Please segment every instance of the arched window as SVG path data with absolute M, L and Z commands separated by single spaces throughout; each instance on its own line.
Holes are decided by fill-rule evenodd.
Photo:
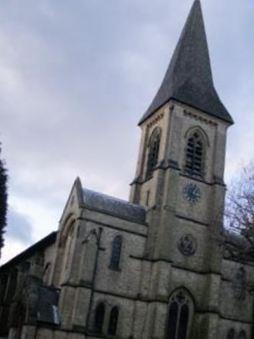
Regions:
M 204 164 L 204 144 L 203 139 L 201 135 L 198 131 L 194 131 L 187 139 L 185 164 L 185 172 L 190 175 L 193 176 L 191 175 L 203 176 Z
M 150 137 L 148 145 L 149 149 L 148 148 L 147 166 L 146 177 L 150 177 L 152 174 L 152 173 L 158 162 L 159 150 L 160 147 L 161 131 L 159 127 L 155 128 Z
M 110 316 L 108 330 L 108 335 L 116 335 L 117 330 L 117 326 L 119 314 L 119 310 L 118 307 L 113 307 L 111 311 Z
M 115 237 L 112 243 L 112 248 L 110 264 L 110 268 L 114 270 L 119 270 L 120 259 L 121 255 L 122 243 L 122 236 L 119 235 Z
M 105 307 L 104 303 L 99 303 L 96 308 L 95 312 L 94 323 L 94 331 L 97 333 L 101 333 L 103 332 L 103 328 L 105 313 Z
M 227 337 L 227 339 L 235 339 L 235 333 L 234 329 L 230 329 L 228 332 Z
M 60 255 L 60 259 L 62 263 L 61 274 L 61 281 L 64 282 L 69 279 L 71 272 L 72 263 L 75 246 L 75 232 L 76 230 L 74 226 L 75 226 L 75 221 L 70 219 L 70 223 L 65 226 L 61 235 L 60 243 L 63 251 L 59 251 Z
M 238 339 L 246 339 L 246 334 L 244 330 L 240 330 L 242 331 L 239 333 Z
M 167 339 L 187 339 L 190 330 L 191 324 L 191 318 L 193 311 L 193 303 L 189 296 L 182 290 L 178 291 L 171 297 L 169 305 L 169 309 L 167 327 Z
M 168 338 L 169 339 L 173 338 L 173 339 L 177 338 L 176 336 L 178 317 L 179 311 L 178 307 L 178 303 L 174 301 L 172 301 L 170 305 L 169 311 L 168 328 L 169 333 Z

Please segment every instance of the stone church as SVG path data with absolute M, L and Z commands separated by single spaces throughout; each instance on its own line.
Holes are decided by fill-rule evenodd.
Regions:
M 87 189 L 76 179 L 60 220 L 59 229 L 11 260 L 0 268 L 0 336 L 11 338 L 34 339 L 83 339 L 98 338 L 143 339 L 253 339 L 253 294 L 254 268 L 251 262 L 244 264 L 233 259 L 223 248 L 219 240 L 223 230 L 224 199 L 226 188 L 224 182 L 225 153 L 227 130 L 234 122 L 218 95 L 214 86 L 200 0 L 195 0 L 161 85 L 151 104 L 139 122 L 141 140 L 135 178 L 132 183 L 129 202 Z

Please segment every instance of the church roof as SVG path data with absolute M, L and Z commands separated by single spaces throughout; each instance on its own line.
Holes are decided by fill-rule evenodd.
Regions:
M 109 214 L 116 217 L 128 220 L 132 222 L 140 223 L 144 224 L 146 217 L 146 211 L 144 207 L 130 203 L 127 201 L 123 200 L 113 197 L 100 193 L 87 189 L 83 189 L 83 199 L 85 207 L 90 208 L 88 209 L 96 210 L 103 213 Z
M 203 17 L 200 0 L 195 0 L 183 30 L 175 50 L 163 81 L 152 103 L 138 124 L 141 124 L 163 105 L 171 99 L 174 99 L 180 102 L 191 106 L 232 124 L 233 120 L 225 107 L 222 103 L 215 89 L 213 81 L 208 47 Z
M 45 250 L 48 247 L 54 244 L 56 240 L 57 234 L 57 232 L 53 232 L 48 235 L 19 254 L 6 263 L 1 266 L 0 267 L 0 275 L 2 271 L 7 270 L 12 267 L 26 261 L 28 259 L 34 255 L 38 252 Z

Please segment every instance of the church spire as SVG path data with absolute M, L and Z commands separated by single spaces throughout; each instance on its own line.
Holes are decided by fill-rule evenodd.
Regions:
M 147 118 L 151 116 L 154 112 L 171 99 L 184 103 L 230 123 L 233 123 L 232 118 L 222 103 L 215 89 L 213 82 L 210 60 L 206 35 L 200 0 L 195 0 L 179 40 L 163 81 L 152 103 L 142 118 L 139 124 L 143 123 Z

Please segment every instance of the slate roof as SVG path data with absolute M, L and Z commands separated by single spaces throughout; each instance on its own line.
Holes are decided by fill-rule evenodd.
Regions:
M 109 214 L 116 217 L 128 220 L 133 222 L 145 224 L 146 212 L 145 208 L 139 205 L 136 205 L 120 199 L 113 197 L 100 193 L 87 189 L 83 189 L 83 198 L 85 207 L 90 209 L 99 211 L 103 213 Z
M 163 81 L 152 103 L 138 124 L 141 124 L 163 105 L 171 99 L 174 99 L 180 102 L 191 106 L 232 124 L 233 120 L 225 107 L 222 103 L 215 89 L 213 80 L 207 41 L 200 0 L 195 0 L 177 45 Z

